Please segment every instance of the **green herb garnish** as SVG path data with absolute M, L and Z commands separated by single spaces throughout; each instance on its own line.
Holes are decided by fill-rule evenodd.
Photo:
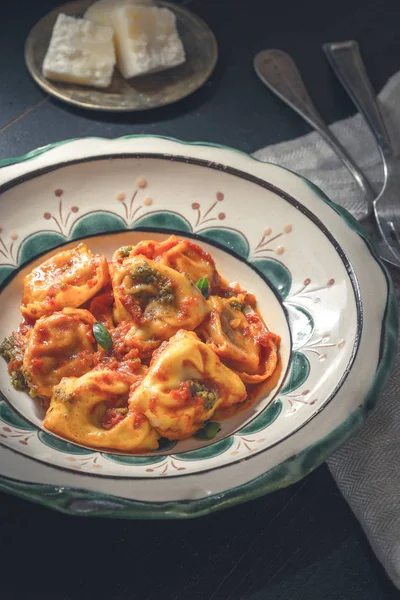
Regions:
M 5 338 L 3 342 L 0 345 L 0 356 L 1 356 L 8 362 L 14 359 L 15 358 L 16 350 L 16 343 L 14 338 L 11 334 L 11 336 Z
M 202 429 L 198 430 L 194 435 L 195 438 L 199 440 L 210 440 L 214 438 L 218 433 L 221 429 L 220 424 L 217 422 L 209 421 L 204 425 Z
M 208 299 L 209 295 L 209 285 L 208 280 L 205 276 L 197 281 L 196 285 L 206 299 Z
M 204 403 L 204 407 L 206 410 L 210 410 L 213 408 L 219 397 L 218 390 L 213 388 L 208 388 L 203 384 L 196 380 L 190 380 L 190 391 L 192 396 L 196 396 L 202 398 Z
M 157 283 L 163 278 L 160 273 L 154 269 L 147 263 L 143 262 L 140 266 L 135 268 L 130 271 L 130 274 L 132 278 L 136 283 L 149 285 Z
M 165 304 L 172 304 L 174 300 L 174 295 L 173 288 L 170 281 L 166 280 L 164 280 L 161 284 L 159 288 L 159 299 L 160 303 Z
M 119 249 L 119 253 L 121 258 L 125 258 L 129 257 L 131 250 L 132 252 L 133 247 L 131 246 L 124 246 L 120 248 Z
M 20 368 L 11 372 L 10 377 L 12 386 L 18 391 L 26 391 L 28 388 L 27 380 L 23 371 L 24 370 Z
M 176 444 L 176 441 L 170 440 L 166 438 L 162 437 L 158 439 L 158 448 L 154 451 L 168 451 L 173 448 Z
M 148 263 L 144 262 L 139 266 L 129 272 L 134 285 L 147 287 L 144 290 L 139 287 L 139 291 L 134 291 L 133 294 L 140 304 L 143 310 L 148 302 L 153 298 L 157 297 L 159 302 L 162 304 L 172 304 L 174 300 L 174 291 L 171 282 L 160 274 L 157 270 L 152 268 Z
M 97 342 L 104 350 L 108 352 L 112 348 L 113 344 L 111 336 L 107 328 L 97 321 L 93 326 L 93 333 L 95 338 Z

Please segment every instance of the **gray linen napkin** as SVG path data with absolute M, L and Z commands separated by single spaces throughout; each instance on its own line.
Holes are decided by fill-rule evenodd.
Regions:
M 400 348 L 393 375 L 376 409 L 360 432 L 352 438 L 328 460 L 329 468 L 340 489 L 362 526 L 376 554 L 396 586 L 400 588 L 400 369 Z M 315 132 L 295 140 L 274 145 L 257 151 L 255 155 L 258 159 L 278 164 L 294 170 L 305 176 L 316 184 L 332 199 L 347 209 L 357 218 L 362 214 L 363 200 L 358 187 L 346 169 L 333 154 L 331 150 Z M 332 130 L 363 170 L 376 190 L 380 190 L 383 182 L 382 164 L 374 140 L 361 116 L 357 115 L 332 125 Z M 400 71 L 388 81 L 379 95 L 379 101 L 385 121 L 398 151 L 400 150 Z M 400 273 L 392 269 L 391 273 L 395 284 L 398 301 L 400 294 Z

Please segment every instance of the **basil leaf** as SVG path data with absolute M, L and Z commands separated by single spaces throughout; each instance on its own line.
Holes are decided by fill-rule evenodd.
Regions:
M 221 429 L 220 424 L 217 422 L 210 421 L 204 425 L 202 429 L 198 430 L 194 435 L 195 438 L 199 440 L 210 440 L 214 438 L 218 433 Z
M 113 344 L 111 336 L 107 328 L 97 321 L 93 326 L 93 333 L 96 340 L 99 345 L 107 352 L 112 349 Z
M 196 285 L 199 289 L 204 297 L 208 300 L 209 294 L 209 285 L 208 280 L 205 276 L 197 281 Z
M 165 451 L 165 452 L 170 450 L 176 445 L 176 441 L 173 441 L 166 438 L 161 437 L 158 441 L 158 449 L 155 451 Z

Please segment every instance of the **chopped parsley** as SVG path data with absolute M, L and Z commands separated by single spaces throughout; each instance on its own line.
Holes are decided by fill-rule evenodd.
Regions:
M 134 282 L 141 284 L 146 284 L 148 285 L 158 283 L 162 278 L 159 272 L 152 268 L 150 266 L 146 261 L 138 267 L 137 267 L 130 272 L 130 274 Z
M 16 343 L 15 339 L 12 335 L 7 337 L 6 337 L 0 345 L 0 355 L 8 362 L 14 359 L 16 355 Z
M 163 277 L 157 270 L 152 268 L 146 261 L 144 263 L 130 272 L 134 284 L 153 286 L 155 289 L 153 294 L 147 290 L 138 290 L 134 295 L 142 305 L 152 297 L 157 296 L 158 300 L 161 304 L 172 304 L 174 300 L 174 292 L 172 284 L 168 279 Z
M 119 249 L 119 254 L 121 258 L 127 258 L 130 254 L 133 248 L 132 246 L 124 246 Z
M 10 375 L 11 379 L 11 383 L 14 388 L 18 391 L 24 391 L 28 390 L 28 386 L 26 378 L 24 373 L 22 369 L 18 369 L 13 371 L 12 371 Z
M 159 289 L 159 301 L 163 304 L 170 304 L 173 302 L 174 298 L 173 289 L 171 283 L 167 280 L 165 280 L 162 284 Z
M 195 380 L 190 380 L 190 391 L 193 396 L 202 397 L 204 404 L 204 408 L 207 410 L 211 410 L 217 401 L 219 397 L 218 390 L 214 388 L 208 388 L 203 384 Z

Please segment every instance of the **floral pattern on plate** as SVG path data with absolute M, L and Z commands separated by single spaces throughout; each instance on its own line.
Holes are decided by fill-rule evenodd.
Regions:
M 139 176 L 134 189 L 130 194 L 119 192 L 115 195 L 117 212 L 96 210 L 87 212 L 79 216 L 80 208 L 74 205 L 66 210 L 67 189 L 56 188 L 53 193 L 57 203 L 54 213 L 46 211 L 42 217 L 53 225 L 54 230 L 42 231 L 21 240 L 17 255 L 23 263 L 33 260 L 39 252 L 36 248 L 45 248 L 49 243 L 59 245 L 55 239 L 47 236 L 53 232 L 63 237 L 65 242 L 95 233 L 132 230 L 144 227 L 149 231 L 173 230 L 182 234 L 195 234 L 198 239 L 216 243 L 244 259 L 259 271 L 281 298 L 287 311 L 292 340 L 292 355 L 290 371 L 283 387 L 272 404 L 268 403 L 258 415 L 233 435 L 202 448 L 179 452 L 182 444 L 170 443 L 167 457 L 162 454 L 148 458 L 113 455 L 92 451 L 62 440 L 36 426 L 37 435 L 30 434 L 21 439 L 17 428 L 7 421 L 1 428 L 1 409 L 0 414 L 0 435 L 8 446 L 15 449 L 21 444 L 28 446 L 26 452 L 43 461 L 37 448 L 40 442 L 51 447 L 57 452 L 51 463 L 70 469 L 91 472 L 95 469 L 102 469 L 111 455 L 118 468 L 112 470 L 113 476 L 124 475 L 135 467 L 135 476 L 146 476 L 150 473 L 172 475 L 186 470 L 185 461 L 198 461 L 199 470 L 210 469 L 209 462 L 218 457 L 218 467 L 222 461 L 239 460 L 265 447 L 269 443 L 264 431 L 282 414 L 287 416 L 299 410 L 313 412 L 318 399 L 309 397 L 311 393 L 306 384 L 312 370 L 315 379 L 320 377 L 321 367 L 314 361 L 310 363 L 307 353 L 317 354 L 320 363 L 329 358 L 328 348 L 340 351 L 344 344 L 330 344 L 330 334 L 325 332 L 323 337 L 314 336 L 318 314 L 313 316 L 313 305 L 321 302 L 321 292 L 334 287 L 335 280 L 330 278 L 326 285 L 313 286 L 310 278 L 305 278 L 301 286 L 294 289 L 291 272 L 284 261 L 284 253 L 294 227 L 290 224 L 283 225 L 276 235 L 270 226 L 265 228 L 253 251 L 245 233 L 236 228 L 210 224 L 226 221 L 226 213 L 219 210 L 226 195 L 220 191 L 215 192 L 215 200 L 205 209 L 198 201 L 191 204 L 195 217 L 190 223 L 179 211 L 152 210 L 153 199 L 147 194 L 149 183 L 145 177 Z M 93 453 L 91 458 L 77 459 L 74 455 Z M 265 258 L 274 253 L 281 258 Z M 149 460 L 152 465 L 158 463 L 158 467 L 148 468 Z M 311 304 L 308 309 L 301 302 Z M 0 266 L 0 277 L 5 266 Z M 222 435 L 226 435 L 222 422 Z M 122 215 L 117 211 L 122 206 Z M 118 245 L 117 233 L 114 242 Z M 8 411 L 13 411 L 12 406 L 8 406 Z

